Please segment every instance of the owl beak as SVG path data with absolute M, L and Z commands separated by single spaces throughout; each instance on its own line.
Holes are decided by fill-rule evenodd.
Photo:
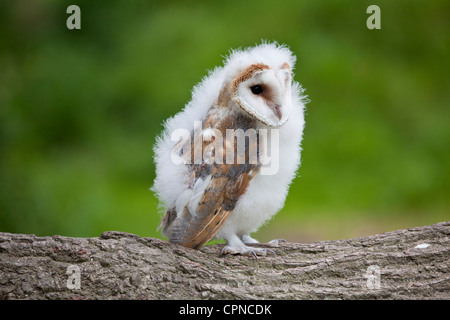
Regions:
M 281 105 L 277 104 L 269 104 L 269 108 L 273 111 L 280 121 L 282 118 Z

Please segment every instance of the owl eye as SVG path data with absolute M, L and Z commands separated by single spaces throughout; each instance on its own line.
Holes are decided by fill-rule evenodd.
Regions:
M 263 91 L 263 87 L 260 85 L 255 85 L 251 87 L 250 88 L 252 93 L 256 95 L 261 94 Z

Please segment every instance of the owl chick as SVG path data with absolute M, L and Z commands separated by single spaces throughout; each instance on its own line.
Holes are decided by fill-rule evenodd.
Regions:
M 213 238 L 227 240 L 221 254 L 266 255 L 265 249 L 247 245 L 259 242 L 249 236 L 283 207 L 290 184 L 300 164 L 300 145 L 304 124 L 304 103 L 303 90 L 299 84 L 292 79 L 295 57 L 287 47 L 273 43 L 265 43 L 242 50 L 232 51 L 222 67 L 217 67 L 194 88 L 191 100 L 183 110 L 165 122 L 165 130 L 157 139 L 154 150 L 156 167 L 156 177 L 152 188 L 166 211 L 158 227 L 171 243 L 197 249 Z

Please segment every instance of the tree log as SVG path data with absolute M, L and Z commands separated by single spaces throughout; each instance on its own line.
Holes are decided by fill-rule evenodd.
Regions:
M 0 233 L 0 299 L 247 299 L 450 299 L 450 221 L 427 226 L 391 232 L 358 239 L 316 242 L 307 244 L 295 243 L 283 243 L 276 245 L 260 244 L 276 252 L 265 257 L 220 256 L 221 244 L 207 245 L 198 250 L 188 249 L 155 238 L 142 238 L 136 235 L 119 232 L 105 232 L 98 238 L 44 237 L 22 234 Z

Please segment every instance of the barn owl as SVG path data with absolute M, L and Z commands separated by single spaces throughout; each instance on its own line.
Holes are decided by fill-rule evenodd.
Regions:
M 225 60 L 223 67 L 217 67 L 194 88 L 191 100 L 183 110 L 165 122 L 165 129 L 157 139 L 154 149 L 156 168 L 156 177 L 152 188 L 165 211 L 158 228 L 173 243 L 197 249 L 213 238 L 223 239 L 227 242 L 220 253 L 258 256 L 265 256 L 268 251 L 256 245 L 258 241 L 249 236 L 283 207 L 291 183 L 300 164 L 300 146 L 304 125 L 304 99 L 302 87 L 293 80 L 293 69 L 296 58 L 286 46 L 273 43 L 264 43 L 244 50 L 233 50 Z

